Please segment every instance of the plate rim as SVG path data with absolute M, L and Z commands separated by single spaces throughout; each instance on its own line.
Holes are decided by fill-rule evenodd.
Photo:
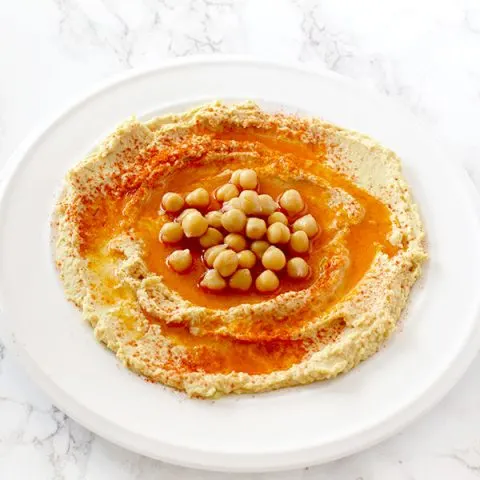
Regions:
M 177 451 L 175 455 L 149 451 L 138 447 L 121 436 L 128 431 L 99 416 L 74 400 L 59 387 L 38 367 L 25 349 L 15 339 L 14 333 L 10 330 L 2 308 L 0 299 L 0 325 L 2 329 L 2 337 L 33 381 L 48 395 L 52 402 L 73 419 L 101 437 L 132 451 L 174 464 L 203 469 L 236 472 L 274 471 L 298 468 L 313 464 L 325 463 L 363 450 L 393 435 L 438 403 L 458 381 L 476 356 L 480 345 L 480 300 L 476 303 L 474 336 L 465 340 L 466 347 L 438 379 L 425 389 L 419 398 L 406 405 L 387 420 L 374 425 L 360 439 L 355 436 L 353 440 L 343 441 L 343 446 L 337 448 L 337 453 L 319 458 L 317 446 L 287 451 L 293 458 L 278 465 L 274 464 L 284 452 L 261 454 L 272 459 L 267 466 L 255 467 L 256 459 L 248 465 L 239 466 L 248 454 L 213 453 L 220 458 L 214 463 L 201 463 L 202 453 L 185 446 L 170 445 L 170 450 Z M 227 63 L 246 64 L 291 69 L 328 78 L 361 92 L 366 90 L 384 102 L 394 104 L 396 108 L 406 109 L 401 104 L 369 87 L 334 72 L 296 62 L 278 62 L 246 56 L 228 55 L 202 55 L 169 60 L 148 68 L 131 70 L 114 75 L 86 90 L 65 106 L 61 107 L 46 119 L 38 124 L 8 159 L 3 168 L 0 183 L 0 206 L 2 205 L 12 179 L 27 153 L 41 138 L 78 107 L 117 84 L 159 71 L 184 65 L 192 66 L 209 63 Z M 466 170 L 452 161 L 445 159 L 459 174 L 476 211 L 480 212 L 480 196 Z M 420 127 L 427 130 L 435 137 L 431 129 L 418 118 L 410 113 Z M 229 458 L 235 458 L 236 465 L 231 466 Z M 190 461 L 193 456 L 198 459 Z

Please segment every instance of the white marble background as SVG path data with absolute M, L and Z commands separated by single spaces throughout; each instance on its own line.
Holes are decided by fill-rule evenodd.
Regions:
M 463 164 L 480 189 L 480 6 L 477 0 L 325 0 L 19 0 L 7 2 L 0 2 L 0 167 L 30 129 L 101 79 L 127 69 L 153 65 L 167 58 L 203 53 L 241 53 L 282 60 L 299 60 L 323 66 L 367 84 L 397 99 L 429 123 L 449 142 L 454 160 Z M 116 479 L 225 479 L 408 480 L 437 479 L 474 480 L 480 477 L 480 360 L 476 360 L 462 380 L 435 409 L 397 436 L 360 454 L 323 466 L 283 473 L 232 475 L 195 471 L 167 465 L 126 451 L 92 434 L 57 410 L 23 373 L 10 353 L 0 344 L 0 480 L 30 479 L 79 480 Z

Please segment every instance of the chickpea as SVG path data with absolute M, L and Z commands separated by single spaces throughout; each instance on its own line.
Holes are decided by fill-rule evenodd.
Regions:
M 255 284 L 256 288 L 261 292 L 270 292 L 275 291 L 278 287 L 280 282 L 278 278 L 275 273 L 270 270 L 266 270 L 260 274 L 257 278 Z
M 211 227 L 217 228 L 217 229 L 222 227 L 221 219 L 222 217 L 222 212 L 218 211 L 209 211 L 205 216 L 206 219 L 208 223 Z
M 240 186 L 240 175 L 242 172 L 241 168 L 233 172 L 231 176 L 231 180 L 229 181 L 235 185 Z
M 238 259 L 236 253 L 231 250 L 226 250 L 219 253 L 215 260 L 213 264 L 214 269 L 220 273 L 223 277 L 227 277 L 233 274 L 236 270 L 238 266 Z
M 193 263 L 193 259 L 189 249 L 183 250 L 176 250 L 171 253 L 167 258 L 167 263 L 174 271 L 178 273 L 182 273 L 189 269 Z
M 208 227 L 208 223 L 206 219 L 198 212 L 193 212 L 184 217 L 181 224 L 183 228 L 185 234 L 187 238 L 196 237 L 200 237 L 206 232 Z
M 286 258 L 284 252 L 278 248 L 274 246 L 270 246 L 265 252 L 262 258 L 262 263 L 265 268 L 271 270 L 278 271 L 282 269 L 286 264 Z
M 187 204 L 191 207 L 204 208 L 208 206 L 210 202 L 210 196 L 207 190 L 203 188 L 198 188 L 188 194 L 185 199 Z
M 249 269 L 245 268 L 236 271 L 231 277 L 229 281 L 229 286 L 233 289 L 244 291 L 247 291 L 251 286 L 253 281 L 251 273 Z
M 223 211 L 228 211 L 232 209 L 237 209 L 242 210 L 242 204 L 241 200 L 237 197 L 235 197 L 228 201 L 229 202 L 224 202 L 222 208 Z
M 168 192 L 163 195 L 162 200 L 162 206 L 165 211 L 175 213 L 179 211 L 183 208 L 185 202 L 181 195 L 172 192 Z
M 218 255 L 223 251 L 227 249 L 227 245 L 223 244 L 221 245 L 217 245 L 209 248 L 204 252 L 203 257 L 205 262 L 209 267 L 213 267 L 214 262 Z
M 266 194 L 261 194 L 258 196 L 261 208 L 261 214 L 264 215 L 268 216 L 272 214 L 273 214 L 278 207 L 278 205 L 275 201 L 270 195 Z
M 237 186 L 233 184 L 225 184 L 217 189 L 215 193 L 215 196 L 217 200 L 222 202 L 231 200 L 232 199 L 239 196 L 239 190 Z
M 248 218 L 246 225 L 246 236 L 252 239 L 257 240 L 261 238 L 265 235 L 267 229 L 265 221 L 261 219 L 253 217 L 254 218 Z
M 251 169 L 245 169 L 243 170 L 242 170 L 239 176 L 239 182 L 240 186 L 244 189 L 250 189 L 252 190 L 256 188 L 258 183 L 257 175 L 255 171 Z
M 304 231 L 300 230 L 295 232 L 291 235 L 290 242 L 290 246 L 292 250 L 297 253 L 306 253 L 309 249 L 309 239 L 307 234 Z
M 181 222 L 182 222 L 184 218 L 188 215 L 192 213 L 197 213 L 201 215 L 201 214 L 197 209 L 193 208 L 186 208 L 176 219 L 176 221 Z
M 304 202 L 300 194 L 297 190 L 292 189 L 285 191 L 282 195 L 280 199 L 280 205 L 290 214 L 295 214 L 300 212 L 304 207 Z
M 206 233 L 200 237 L 199 241 L 200 245 L 204 248 L 209 248 L 216 245 L 223 243 L 223 234 L 217 229 L 212 227 L 208 227 Z
M 207 271 L 200 282 L 200 286 L 209 290 L 216 291 L 220 291 L 224 289 L 227 285 L 226 281 L 217 271 L 212 269 Z
M 248 215 L 256 215 L 261 213 L 262 209 L 258 193 L 252 190 L 245 190 L 240 193 L 239 197 L 241 204 L 241 209 Z
M 159 236 L 159 240 L 165 243 L 176 243 L 180 241 L 183 237 L 184 233 L 182 227 L 179 223 L 173 222 L 168 222 L 161 227 Z
M 319 227 L 315 219 L 311 214 L 307 214 L 297 219 L 293 224 L 293 231 L 304 231 L 307 235 L 310 238 L 314 237 L 319 231 Z
M 231 233 L 226 236 L 224 241 L 228 246 L 229 247 L 236 252 L 240 252 L 240 251 L 245 249 L 247 245 L 246 239 L 241 235 L 237 233 Z
M 251 243 L 250 249 L 252 250 L 257 257 L 257 258 L 261 259 L 266 250 L 269 248 L 270 244 L 266 241 L 259 240 Z
M 281 212 L 275 212 L 268 216 L 267 222 L 270 225 L 278 222 L 288 226 L 288 220 L 286 216 Z
M 299 279 L 306 278 L 309 274 L 310 269 L 306 261 L 302 258 L 298 257 L 294 257 L 289 260 L 287 264 L 287 270 L 288 276 L 292 278 Z
M 290 239 L 290 231 L 288 227 L 282 223 L 278 222 L 272 224 L 268 227 L 267 234 L 268 241 L 273 244 L 286 244 Z
M 243 250 L 239 252 L 238 251 L 237 255 L 239 267 L 244 268 L 253 268 L 256 262 L 256 257 L 255 253 L 250 250 Z
M 221 218 L 222 225 L 228 232 L 233 233 L 241 232 L 244 228 L 247 221 L 246 215 L 242 210 L 236 209 L 232 209 L 222 214 L 222 220 Z

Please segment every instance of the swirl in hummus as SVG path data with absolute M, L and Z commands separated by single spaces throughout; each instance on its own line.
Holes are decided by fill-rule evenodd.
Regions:
M 349 370 L 376 352 L 394 330 L 426 257 L 423 226 L 401 172 L 400 160 L 394 153 L 368 137 L 319 120 L 265 112 L 251 102 L 236 105 L 208 104 L 183 114 L 159 117 L 145 123 L 132 119 L 123 124 L 67 175 L 65 187 L 57 204 L 53 223 L 56 261 L 68 300 L 73 301 L 93 328 L 96 338 L 107 345 L 127 367 L 153 381 L 186 391 L 189 396 L 216 397 L 223 394 L 265 391 L 327 379 Z M 167 258 L 176 247 L 159 242 L 159 231 L 170 218 L 159 209 L 165 192 L 176 192 L 184 196 L 199 186 L 211 192 L 228 182 L 234 170 L 255 169 L 261 191 L 276 198 L 287 189 L 298 190 L 323 233 L 312 238 L 307 261 L 311 272 L 306 278 L 292 279 L 280 273 L 280 286 L 273 292 L 259 292 L 254 288 L 239 292 L 207 292 L 198 285 L 206 269 L 199 250 L 192 249 L 193 266 L 181 275 L 169 268 Z

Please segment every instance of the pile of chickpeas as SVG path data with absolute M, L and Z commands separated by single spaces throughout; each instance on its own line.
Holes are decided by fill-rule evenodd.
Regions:
M 258 193 L 258 182 L 257 173 L 251 169 L 234 170 L 230 182 L 216 189 L 213 196 L 222 205 L 219 209 L 206 212 L 211 202 L 210 194 L 205 188 L 197 188 L 185 196 L 172 192 L 165 193 L 161 201 L 163 211 L 178 216 L 162 226 L 159 235 L 159 240 L 166 244 L 175 245 L 185 238 L 198 240 L 198 246 L 203 250 L 203 260 L 208 269 L 198 284 L 209 291 L 218 292 L 229 287 L 233 290 L 247 292 L 254 283 L 252 268 L 261 265 L 261 272 L 255 277 L 255 288 L 260 292 L 274 292 L 280 285 L 278 273 L 285 269 L 287 276 L 293 279 L 305 279 L 311 271 L 303 256 L 309 252 L 311 239 L 320 233 L 320 226 L 311 214 L 298 215 L 305 211 L 305 204 L 299 192 L 293 189 L 285 190 L 276 202 L 270 195 Z M 193 259 L 190 249 L 180 249 L 172 252 L 167 258 L 167 265 L 178 274 L 186 272 L 192 267 Z

